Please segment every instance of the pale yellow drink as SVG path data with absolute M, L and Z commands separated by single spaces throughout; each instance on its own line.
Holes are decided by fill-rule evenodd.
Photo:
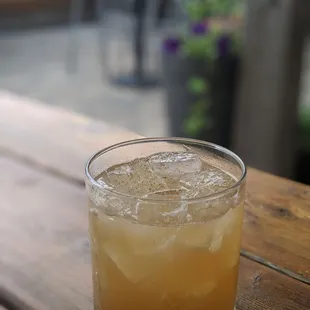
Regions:
M 92 243 L 94 298 L 95 310 L 233 310 L 235 305 L 241 232 L 243 215 L 243 202 L 244 188 L 235 186 L 237 181 L 234 176 L 210 165 L 193 152 L 160 153 L 111 167 L 96 176 L 96 183 L 113 190 L 114 196 L 109 190 L 104 194 L 93 187 L 89 188 L 90 198 L 90 234 Z M 221 194 L 230 188 L 225 197 Z M 209 196 L 214 198 L 207 200 L 202 198 Z

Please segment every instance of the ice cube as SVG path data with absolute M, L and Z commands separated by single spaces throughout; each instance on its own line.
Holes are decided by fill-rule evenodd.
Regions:
M 178 244 L 181 246 L 191 247 L 196 248 L 208 248 L 210 245 L 212 239 L 213 229 L 213 222 L 209 222 L 211 223 L 195 223 L 182 226 L 179 230 L 177 234 L 176 240 L 176 244 Z
M 126 236 L 126 240 L 131 252 L 138 255 L 145 255 L 158 254 L 164 251 L 168 251 L 168 247 L 172 245 L 175 239 L 176 235 L 177 228 L 173 227 L 161 227 L 144 225 L 128 223 L 126 227 L 123 228 Z
M 232 231 L 237 223 L 238 215 L 238 208 L 231 208 L 226 214 L 222 216 L 215 220 L 214 221 L 214 231 L 212 237 L 212 238 L 209 249 L 211 252 L 215 252 L 219 250 L 220 249 L 222 245 L 223 239 L 226 235 L 230 235 Z
M 163 227 L 149 226 L 131 223 L 125 220 L 116 219 L 107 230 L 111 235 L 108 241 L 103 244 L 103 248 L 108 255 L 127 279 L 134 283 L 137 283 L 155 272 L 164 264 L 168 262 L 172 259 L 172 245 L 175 239 L 175 234 L 176 228 L 172 227 Z
M 133 169 L 131 165 L 127 164 L 120 164 L 122 165 L 114 166 L 113 169 L 109 169 L 107 172 L 108 177 L 112 176 L 113 175 L 121 175 L 129 176 L 133 173 Z
M 101 174 L 97 181 L 104 186 L 112 187 L 114 189 L 120 192 L 141 197 L 156 192 L 173 190 L 177 191 L 183 189 L 179 182 L 179 178 L 184 174 L 192 173 L 196 173 L 202 168 L 202 162 L 197 154 L 190 152 L 164 152 L 151 155 L 151 156 L 134 160 L 128 163 L 124 163 L 111 167 Z
M 213 194 L 217 192 L 222 191 L 223 189 L 231 187 L 235 182 L 233 178 L 224 172 L 217 168 L 210 166 L 206 167 L 208 168 L 204 168 L 204 170 L 193 173 L 189 173 L 182 175 L 179 181 L 181 185 L 189 190 L 187 193 L 191 198 L 203 196 Z
M 123 164 L 109 168 L 104 175 L 102 173 L 102 177 L 107 184 L 113 187 L 117 191 L 131 195 L 138 196 L 142 197 L 152 192 L 163 190 L 167 190 L 169 187 L 166 181 L 162 176 L 155 174 L 148 163 L 146 158 L 140 158 L 129 163 Z
M 142 201 L 138 202 L 134 211 L 131 216 L 135 221 L 143 224 L 152 225 L 166 225 L 164 226 L 173 225 L 177 225 L 182 224 L 186 222 L 187 210 L 187 203 L 180 201 L 180 197 L 173 195 L 162 196 L 155 194 L 157 195 L 146 196 L 155 199 L 159 197 L 159 199 L 169 199 L 169 201 L 152 203 Z
M 131 253 L 129 249 L 119 244 L 111 242 L 105 245 L 104 249 L 106 253 L 115 264 L 117 267 L 126 278 L 133 283 L 137 283 L 146 278 L 153 273 L 155 269 L 154 266 L 154 261 L 151 256 L 146 256 L 142 257 L 141 255 L 135 255 Z
M 218 229 L 216 230 L 215 230 L 213 235 L 212 238 L 211 243 L 209 247 L 209 250 L 212 252 L 216 252 L 221 248 L 224 235 L 223 231 L 222 229 Z
M 200 158 L 197 154 L 190 152 L 163 152 L 152 155 L 148 158 L 148 162 L 152 170 L 157 174 L 162 176 L 173 177 L 179 177 L 184 174 L 198 172 L 202 166 L 202 162 Z

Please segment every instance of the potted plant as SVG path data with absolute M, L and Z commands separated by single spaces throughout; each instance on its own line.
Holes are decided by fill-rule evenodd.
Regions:
M 305 183 L 310 185 L 310 127 L 310 108 L 306 105 L 301 105 L 299 109 L 299 124 L 298 122 L 299 127 L 298 136 L 299 139 L 298 144 L 298 151 L 296 173 L 296 180 L 299 182 Z
M 236 13 L 236 6 L 241 1 L 233 0 L 191 0 L 186 7 L 188 19 L 184 25 L 184 30 L 180 34 L 167 37 L 163 43 L 163 83 L 166 90 L 167 103 L 171 134 L 175 136 L 187 136 L 202 139 L 220 144 L 229 147 L 231 127 L 239 59 L 240 43 L 240 18 Z

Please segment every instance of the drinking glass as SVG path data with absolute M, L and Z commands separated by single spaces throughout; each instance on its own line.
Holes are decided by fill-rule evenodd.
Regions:
M 246 169 L 244 164 L 238 156 L 229 150 L 214 144 L 196 140 L 179 138 L 151 138 L 127 141 L 107 147 L 91 157 L 86 166 L 86 186 L 89 198 L 89 220 L 92 254 L 94 310 L 198 310 L 202 309 L 217 310 L 233 310 L 236 298 L 240 245 L 242 227 Z M 162 165 L 163 170 L 150 175 L 142 171 L 141 180 L 133 179 L 132 183 L 123 186 L 138 188 L 140 181 L 150 185 L 149 194 L 143 195 L 131 194 L 130 189 L 123 191 L 101 182 L 97 177 L 113 166 L 134 161 L 163 153 L 167 154 L 184 153 L 196 154 L 210 167 L 214 167 L 236 180 L 229 186 L 202 196 L 187 198 L 183 198 L 172 190 L 162 195 L 154 194 L 152 186 L 167 174 L 178 173 L 177 177 L 189 177 L 188 182 L 201 173 L 190 171 L 196 162 L 183 165 L 169 160 Z M 207 178 L 202 178 L 202 183 L 194 183 L 198 187 L 207 185 Z

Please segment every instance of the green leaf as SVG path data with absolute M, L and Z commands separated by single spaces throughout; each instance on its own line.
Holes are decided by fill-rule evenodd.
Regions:
M 208 100 L 207 96 L 204 96 L 204 97 L 197 101 L 194 105 L 192 109 L 192 114 L 197 116 L 200 117 L 201 115 L 205 115 L 205 114 L 209 108 L 210 108 L 211 104 L 210 100 Z
M 204 127 L 204 120 L 200 118 L 197 119 L 197 118 L 192 115 L 190 115 L 192 116 L 185 120 L 184 125 L 185 128 L 184 128 L 187 134 L 192 137 L 197 137 L 203 129 Z
M 215 16 L 227 16 L 243 9 L 245 0 L 188 0 L 186 4 L 185 8 L 189 18 L 192 21 L 200 21 L 206 17 Z
M 199 37 L 188 35 L 184 37 L 184 51 L 189 57 L 197 59 L 202 59 L 210 61 L 214 60 L 217 56 L 217 42 L 218 38 L 222 33 L 215 29 L 211 29 L 207 35 Z
M 232 35 L 232 53 L 235 55 L 239 54 L 242 49 L 242 37 L 240 33 L 238 32 L 233 34 Z
M 299 109 L 299 133 L 300 147 L 305 150 L 310 151 L 310 107 L 301 105 Z
M 203 94 L 207 92 L 207 84 L 203 78 L 197 77 L 191 77 L 188 83 L 189 90 L 194 94 L 198 95 Z
M 200 21 L 205 18 L 211 15 L 211 7 L 209 1 L 210 0 L 189 0 L 186 5 L 186 9 L 188 16 L 191 21 Z
M 208 130 L 212 128 L 213 124 L 212 118 L 211 117 L 207 112 L 210 106 L 210 101 L 209 101 L 205 98 L 204 100 L 202 99 L 198 101 L 194 104 L 192 108 L 192 112 L 188 119 L 185 120 L 183 124 L 185 132 L 190 136 L 193 137 L 199 137 L 200 133 L 204 130 Z

